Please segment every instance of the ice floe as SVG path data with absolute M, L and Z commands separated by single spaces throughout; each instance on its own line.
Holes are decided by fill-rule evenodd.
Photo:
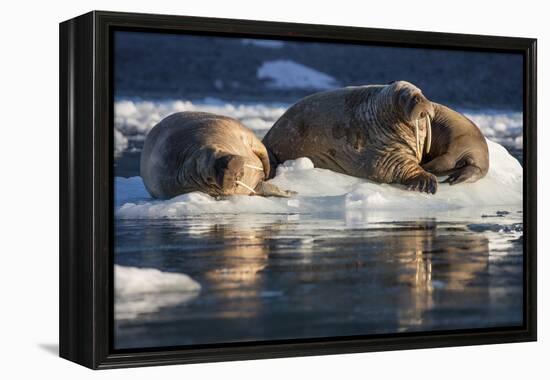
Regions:
M 123 219 L 134 219 L 181 218 L 187 215 L 208 214 L 266 214 L 321 213 L 359 210 L 366 211 L 394 210 L 403 213 L 410 211 L 417 213 L 433 210 L 449 210 L 467 207 L 481 207 L 505 205 L 516 206 L 522 205 L 523 167 L 500 145 L 488 140 L 490 155 L 490 169 L 486 176 L 475 183 L 468 183 L 451 186 L 447 184 L 440 184 L 438 192 L 434 195 L 408 191 L 398 185 L 381 184 L 314 167 L 308 157 L 286 162 L 277 168 L 277 176 L 270 181 L 283 189 L 289 189 L 299 192 L 297 196 L 290 198 L 243 196 L 233 196 L 216 199 L 200 192 L 187 193 L 165 201 L 150 199 L 140 177 L 124 178 L 115 178 L 115 195 L 116 217 Z
M 182 100 L 155 101 L 145 100 L 120 100 L 115 103 L 115 154 L 119 155 L 128 145 L 128 141 L 139 142 L 143 141 L 147 133 L 159 122 L 168 115 L 178 112 L 190 111 L 207 112 L 228 116 L 239 120 L 258 135 L 263 136 L 274 123 L 285 111 L 287 105 L 279 104 L 251 104 L 229 103 L 212 98 L 208 98 L 194 102 Z
M 177 305 L 186 303 L 197 297 L 201 288 L 200 284 L 185 274 L 179 273 L 163 272 L 159 270 L 151 268 L 141 268 L 116 265 L 114 266 L 115 292 L 115 319 L 133 319 L 140 315 L 155 312 L 164 307 Z
M 175 112 L 190 111 L 210 112 L 235 118 L 252 130 L 261 138 L 291 104 L 281 103 L 249 103 L 227 102 L 213 98 L 207 98 L 199 100 L 164 100 L 160 101 L 129 99 L 118 99 L 115 103 L 115 156 L 119 156 L 127 149 L 140 149 L 140 145 L 151 128 L 165 117 Z M 487 111 L 459 110 L 478 125 L 485 136 L 498 143 L 511 147 L 521 149 L 523 142 L 523 112 L 485 110 Z

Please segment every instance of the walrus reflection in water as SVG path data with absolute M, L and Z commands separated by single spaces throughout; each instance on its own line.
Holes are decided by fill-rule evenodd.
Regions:
M 263 141 L 269 151 L 271 164 L 275 166 L 288 160 L 304 157 L 310 158 L 316 166 L 357 177 L 369 179 L 377 182 L 401 184 L 412 190 L 430 193 L 435 193 L 438 185 L 436 176 L 423 169 L 420 164 L 424 151 L 429 151 L 431 143 L 430 122 L 434 115 L 434 106 L 415 85 L 405 81 L 398 81 L 385 85 L 372 85 L 344 88 L 314 94 L 299 101 L 286 111 L 265 136 Z
M 202 191 L 212 196 L 233 195 L 255 195 L 289 197 L 295 192 L 283 191 L 264 181 L 269 177 L 270 165 L 266 148 L 255 135 L 238 121 L 228 117 L 202 112 L 180 112 L 168 116 L 155 126 L 147 135 L 141 155 L 140 174 L 148 191 L 153 197 L 165 199 L 193 191 Z

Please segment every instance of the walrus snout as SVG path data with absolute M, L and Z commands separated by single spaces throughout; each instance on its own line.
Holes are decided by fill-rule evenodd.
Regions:
M 234 155 L 226 155 L 217 159 L 214 165 L 216 176 L 216 181 L 218 186 L 223 194 L 242 194 L 251 195 L 256 194 L 255 188 L 258 182 L 264 179 L 264 172 L 262 167 L 247 163 L 245 157 Z
M 219 158 L 215 161 L 214 167 L 217 185 L 221 189 L 223 193 L 228 193 L 237 186 L 236 182 L 240 180 L 244 175 L 244 167 L 245 161 L 242 157 L 233 155 L 226 155 Z
M 417 120 L 425 119 L 426 115 L 433 119 L 435 112 L 434 107 L 431 101 L 429 101 L 422 93 L 417 93 L 410 98 L 405 107 L 405 118 L 409 123 L 413 123 Z
M 404 114 L 404 118 L 407 123 L 414 128 L 416 147 L 416 154 L 419 161 L 422 159 L 421 139 L 425 141 L 423 145 L 425 152 L 429 153 L 431 146 L 432 133 L 431 128 L 431 121 L 435 114 L 435 108 L 431 101 L 430 101 L 419 91 L 411 94 L 407 94 L 404 106 L 403 105 Z

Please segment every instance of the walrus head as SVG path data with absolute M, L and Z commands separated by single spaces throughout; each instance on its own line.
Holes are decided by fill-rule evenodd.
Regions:
M 237 194 L 248 195 L 252 195 L 256 194 L 255 189 L 259 182 L 263 181 L 265 176 L 264 169 L 260 160 L 253 160 L 247 157 L 227 154 L 220 157 L 215 160 L 214 167 L 214 176 L 212 185 L 217 188 L 220 195 L 232 195 Z
M 431 146 L 432 133 L 431 128 L 431 120 L 435 114 L 433 103 L 424 96 L 419 88 L 408 82 L 404 81 L 396 81 L 389 84 L 389 89 L 393 96 L 393 104 L 397 106 L 398 115 L 401 120 L 412 129 L 415 137 L 415 151 L 417 159 L 421 161 L 423 150 L 427 153 L 429 153 Z

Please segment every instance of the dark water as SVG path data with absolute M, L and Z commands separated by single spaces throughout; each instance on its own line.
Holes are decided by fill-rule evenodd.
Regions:
M 497 213 L 494 209 L 484 213 L 466 210 L 451 223 L 447 217 L 429 217 L 416 220 L 393 221 L 386 215 L 375 221 L 364 216 L 256 215 L 201 216 L 169 221 L 116 221 L 116 264 L 157 268 L 165 271 L 186 273 L 202 285 L 201 292 L 174 304 L 167 298 L 167 305 L 154 312 L 116 322 L 115 344 L 117 348 L 148 347 L 297 338 L 304 338 L 520 325 L 522 321 L 522 212 Z M 156 301 L 161 306 L 163 294 L 157 294 Z
M 194 99 L 205 97 L 213 97 L 235 101 L 294 101 L 310 94 L 316 90 L 293 88 L 277 89 L 266 87 L 266 80 L 257 77 L 257 70 L 265 61 L 290 60 L 329 75 L 337 80 L 338 86 L 381 84 L 396 80 L 407 80 L 420 87 L 429 99 L 457 108 L 522 110 L 523 98 L 522 74 L 523 70 L 523 58 L 521 54 L 435 49 L 428 49 L 287 41 L 279 48 L 273 49 L 243 43 L 242 38 L 230 38 L 127 32 L 117 32 L 115 36 L 115 65 L 116 95 L 124 97 L 171 98 Z
M 520 210 L 481 209 L 473 208 L 422 217 L 404 218 L 403 213 L 379 215 L 221 215 L 206 215 L 174 220 L 115 220 L 115 264 L 188 274 L 202 286 L 200 292 L 185 294 L 159 293 L 143 297 L 143 304 L 154 305 L 149 311 L 116 320 L 115 343 L 116 348 L 151 347 L 249 341 L 510 326 L 522 324 L 522 215 Z M 197 99 L 212 97 L 231 101 L 274 102 L 292 103 L 316 90 L 295 88 L 279 89 L 270 87 L 256 73 L 264 62 L 286 60 L 298 63 L 332 76 L 340 86 L 380 83 L 403 79 L 417 84 L 430 99 L 453 107 L 471 109 L 522 110 L 522 56 L 510 54 L 310 43 L 288 42 L 275 49 L 246 44 L 240 39 L 217 38 L 117 32 L 115 39 L 115 96 L 148 99 Z M 128 149 L 115 161 L 116 176 L 133 176 L 139 173 L 140 140 L 131 140 Z M 506 147 L 521 162 L 522 150 Z

